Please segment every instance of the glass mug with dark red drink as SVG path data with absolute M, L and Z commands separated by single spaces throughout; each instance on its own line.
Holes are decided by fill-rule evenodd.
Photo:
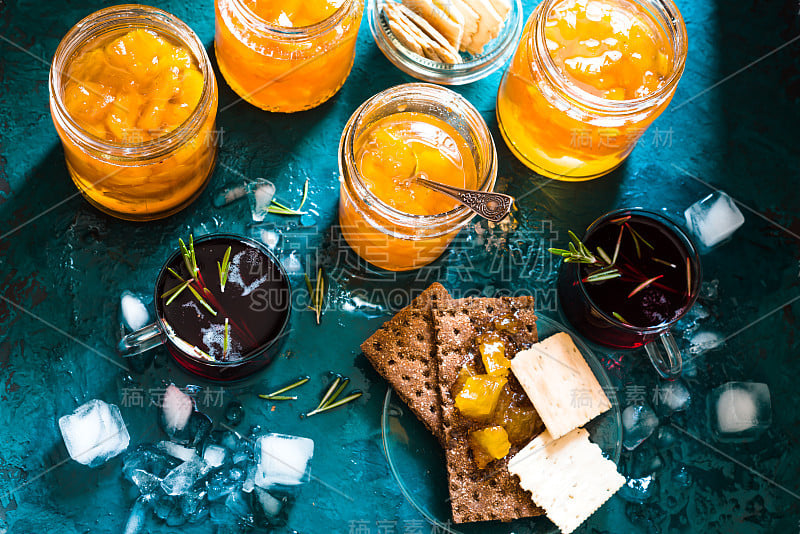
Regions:
M 189 372 L 211 380 L 226 381 L 243 379 L 268 365 L 281 347 L 291 310 L 291 289 L 287 274 L 277 258 L 262 244 L 251 239 L 229 234 L 214 234 L 180 243 L 180 248 L 173 253 L 162 268 L 155 285 L 156 322 L 124 337 L 118 345 L 118 351 L 127 358 L 164 344 L 176 362 Z
M 663 378 L 674 378 L 681 374 L 682 366 L 681 354 L 669 328 L 681 319 L 696 301 L 702 277 L 700 259 L 694 245 L 683 231 L 665 217 L 639 208 L 615 210 L 603 216 L 590 225 L 581 243 L 575 247 L 578 255 L 596 260 L 592 262 L 575 261 L 572 254 L 566 255 L 560 273 L 558 287 L 560 304 L 566 317 L 584 336 L 597 343 L 613 348 L 632 349 L 644 346 L 654 366 Z

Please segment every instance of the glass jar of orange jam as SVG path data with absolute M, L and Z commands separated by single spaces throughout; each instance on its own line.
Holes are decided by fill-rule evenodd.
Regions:
M 67 167 L 74 182 L 88 201 L 106 213 L 128 220 L 143 221 L 166 217 L 189 205 L 207 185 L 216 160 L 217 139 L 215 125 L 218 98 L 215 77 L 208 57 L 197 35 L 180 20 L 162 10 L 138 5 L 109 7 L 86 17 L 68 32 L 57 49 L 50 70 L 50 107 L 55 127 L 63 145 Z
M 339 149 L 340 187 L 339 219 L 342 235 L 355 252 L 372 265 L 391 271 L 411 270 L 429 264 L 440 256 L 462 227 L 474 217 L 472 212 L 449 197 L 416 184 L 412 178 L 419 176 L 456 187 L 492 191 L 496 182 L 497 168 L 495 145 L 486 125 L 477 110 L 457 93 L 437 85 L 415 83 L 396 86 L 374 96 L 359 107 L 345 126 Z
M 264 110 L 282 112 L 295 112 L 315 107 L 331 98 L 343 85 L 353 65 L 356 40 L 364 8 L 362 0 L 216 0 L 216 26 L 215 51 L 220 70 L 227 82 L 241 98 Z
M 497 114 L 501 132 L 510 149 L 525 164 L 542 175 L 561 180 L 585 180 L 602 176 L 615 168 L 626 158 L 649 125 L 668 106 L 684 69 L 687 50 L 686 30 L 682 17 L 672 0 L 545 0 L 533 11 L 511 64 L 502 80 L 497 99 Z

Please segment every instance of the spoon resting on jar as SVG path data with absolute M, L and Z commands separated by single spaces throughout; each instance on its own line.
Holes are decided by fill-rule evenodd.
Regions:
M 415 173 L 411 181 L 455 199 L 478 215 L 494 222 L 501 222 L 510 212 L 515 200 L 512 196 L 500 193 L 474 190 L 459 188 L 435 182 Z

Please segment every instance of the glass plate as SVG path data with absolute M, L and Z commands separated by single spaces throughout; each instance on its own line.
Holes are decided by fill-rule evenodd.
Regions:
M 409 503 L 428 521 L 444 532 L 455 534 L 537 534 L 558 532 L 557 528 L 544 517 L 522 519 L 507 523 L 497 521 L 456 525 L 452 523 L 444 453 L 437 441 L 389 387 L 385 398 L 381 424 L 384 451 L 392 474 Z M 618 464 L 620 456 L 622 441 L 620 406 L 613 387 L 603 367 L 590 349 L 574 334 L 560 323 L 540 315 L 537 319 L 538 338 L 543 339 L 559 332 L 566 332 L 570 334 L 612 403 L 612 409 L 593 420 L 585 428 L 590 432 L 590 439 L 600 447 L 606 457 Z

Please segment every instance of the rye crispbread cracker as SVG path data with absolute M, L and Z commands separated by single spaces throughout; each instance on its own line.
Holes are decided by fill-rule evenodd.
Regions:
M 431 0 L 401 0 L 403 4 L 426 20 L 453 46 L 457 48 L 461 40 L 464 29 L 463 19 L 459 20 L 460 14 L 451 12 L 451 8 L 447 6 L 438 6 Z M 442 7 L 446 7 L 447 11 L 443 10 Z
M 378 373 L 384 377 L 413 412 L 441 442 L 443 438 L 437 375 L 438 367 L 435 361 L 435 340 L 431 306 L 448 301 L 450 297 L 446 289 L 440 283 L 434 283 L 422 293 L 408 306 L 399 312 L 361 345 L 361 349 Z
M 512 316 L 517 325 L 513 333 L 503 333 L 507 354 L 513 354 L 530 346 L 537 341 L 533 297 L 508 298 L 504 297 L 495 299 L 483 298 L 453 300 L 436 303 L 432 309 L 436 330 L 437 353 L 439 358 L 439 380 L 442 420 L 445 437 L 444 446 L 446 453 L 452 511 L 455 523 L 495 520 L 508 521 L 519 518 L 540 515 L 544 512 L 534 505 L 529 494 L 523 490 L 507 469 L 508 459 L 522 447 L 513 445 L 508 457 L 494 462 L 484 469 L 479 469 L 473 458 L 469 445 L 469 432 L 486 426 L 463 417 L 456 408 L 452 388 L 464 364 L 474 361 L 476 339 L 482 332 L 495 330 L 495 319 Z M 510 374 L 508 386 L 522 392 L 521 387 Z M 544 428 L 539 420 L 534 430 L 534 435 Z
M 533 501 L 544 508 L 548 518 L 556 524 L 563 533 L 569 534 L 579 526 L 615 493 L 625 482 L 625 478 L 617 472 L 616 464 L 604 457 L 600 448 L 589 441 L 587 430 L 578 427 L 559 439 L 553 439 L 548 431 L 543 432 L 511 459 L 508 465 L 509 471 L 519 477 L 521 486 L 531 493 Z
M 532 402 L 553 439 L 558 439 L 575 428 L 580 427 L 611 408 L 611 404 L 607 396 L 569 334 L 561 332 L 533 345 L 530 349 L 518 353 L 511 361 L 511 369 Z

